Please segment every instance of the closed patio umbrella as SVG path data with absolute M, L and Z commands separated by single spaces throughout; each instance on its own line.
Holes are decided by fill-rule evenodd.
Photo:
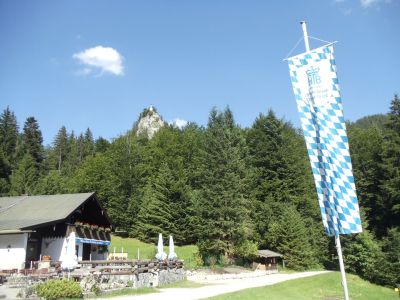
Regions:
M 75 254 L 76 236 L 75 232 L 71 232 L 68 238 L 67 239 L 67 243 L 65 251 L 62 257 L 61 268 L 64 270 L 72 270 L 76 268 L 78 264 L 77 262 L 77 258 Z
M 159 236 L 157 249 L 158 251 L 156 255 L 156 258 L 160 260 L 163 260 L 167 258 L 167 254 L 164 252 L 163 247 L 163 240 L 162 235 L 160 232 Z
M 172 235 L 170 235 L 169 238 L 169 251 L 168 258 L 171 259 L 176 259 L 177 257 L 177 256 L 174 250 L 174 244 Z

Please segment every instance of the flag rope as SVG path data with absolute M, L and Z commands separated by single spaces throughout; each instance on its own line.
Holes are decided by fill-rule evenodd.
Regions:
M 291 50 L 286 56 L 287 57 L 284 59 L 282 60 L 286 61 L 293 52 L 298 46 L 299 44 L 303 39 L 303 38 L 302 36 Z
M 326 43 L 330 43 L 328 44 L 333 43 L 333 42 L 323 40 L 312 36 L 308 36 L 309 38 L 320 41 Z

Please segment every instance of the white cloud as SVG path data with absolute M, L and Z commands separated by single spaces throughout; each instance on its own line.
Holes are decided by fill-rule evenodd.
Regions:
M 79 62 L 85 66 L 83 69 L 78 72 L 78 74 L 83 75 L 87 75 L 91 73 L 95 70 L 101 70 L 100 76 L 104 73 L 110 73 L 118 76 L 124 74 L 123 62 L 123 58 L 121 54 L 115 49 L 110 47 L 96 46 L 97 47 L 90 48 L 78 53 L 73 54 L 73 58 L 77 59 Z
M 372 6 L 380 2 L 380 0 L 360 0 L 361 5 L 363 8 L 367 8 Z
M 171 122 L 169 123 L 181 129 L 187 125 L 188 123 L 188 121 L 182 119 L 176 118 Z

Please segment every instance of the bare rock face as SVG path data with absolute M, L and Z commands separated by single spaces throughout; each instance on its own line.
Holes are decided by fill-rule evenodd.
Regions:
M 147 109 L 145 109 L 140 118 L 137 124 L 137 130 L 136 135 L 147 134 L 148 139 L 151 139 L 158 130 L 166 124 L 153 106 L 151 106 Z

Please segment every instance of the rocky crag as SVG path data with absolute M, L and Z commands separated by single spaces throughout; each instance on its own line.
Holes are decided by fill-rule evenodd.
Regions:
M 166 124 L 160 115 L 157 111 L 153 106 L 151 106 L 147 109 L 146 109 L 142 112 L 136 125 L 136 135 L 139 135 L 146 134 L 149 139 L 151 139 L 157 131 L 161 129 Z

